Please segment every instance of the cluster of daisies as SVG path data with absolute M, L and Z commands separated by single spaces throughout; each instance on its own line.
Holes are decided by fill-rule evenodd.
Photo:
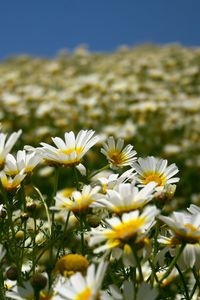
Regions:
M 132 145 L 124 146 L 124 140 L 110 137 L 102 145 L 101 152 L 105 157 L 106 164 L 99 169 L 90 173 L 84 159 L 90 149 L 100 140 L 93 130 L 82 130 L 76 135 L 72 132 L 66 132 L 63 139 L 56 137 L 52 138 L 53 144 L 41 143 L 40 147 L 25 146 L 23 150 L 16 151 L 14 155 L 10 153 L 22 134 L 21 130 L 8 135 L 0 132 L 0 182 L 1 188 L 0 223 L 2 230 L 0 234 L 0 299 L 69 300 L 112 300 L 126 300 L 141 299 L 145 296 L 149 299 L 182 299 L 198 299 L 200 283 L 199 279 L 200 259 L 200 208 L 194 205 L 190 206 L 186 212 L 174 212 L 170 215 L 166 209 L 166 204 L 172 203 L 179 177 L 175 177 L 178 172 L 176 164 L 169 165 L 168 161 L 151 156 L 145 158 L 137 157 L 137 153 Z M 42 194 L 34 183 L 33 176 L 39 165 L 47 165 L 54 169 L 54 174 L 50 174 L 53 186 L 51 197 Z M 67 167 L 75 185 L 59 190 L 59 182 L 68 180 L 59 172 Z

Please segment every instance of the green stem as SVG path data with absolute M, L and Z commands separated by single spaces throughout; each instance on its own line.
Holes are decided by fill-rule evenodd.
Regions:
M 58 249 L 56 257 L 58 258 L 59 257 L 59 253 L 62 246 L 64 251 L 64 244 L 65 236 L 69 220 L 70 214 L 70 210 L 67 215 L 67 217 L 64 228 L 63 233 L 63 234 L 60 245 Z
M 196 281 L 191 292 L 189 299 L 192 300 L 194 294 L 198 286 L 197 282 Z
M 24 182 L 22 182 L 21 185 L 20 191 L 22 203 L 22 209 L 25 213 L 26 211 L 26 200 L 24 186 Z
M 33 274 L 35 273 L 36 261 L 36 250 L 35 252 L 36 248 L 36 244 L 35 240 L 37 228 L 36 219 L 34 215 L 34 228 L 33 243 L 32 258 Z
M 49 228 L 49 232 L 51 236 L 51 224 L 50 215 L 48 209 L 48 207 L 41 193 L 38 188 L 37 189 L 34 185 L 33 187 L 38 194 L 42 202 L 42 203 L 44 206 L 47 218 Z
M 195 267 L 192 268 L 192 272 L 194 276 L 194 277 L 199 288 L 200 290 L 200 285 L 199 276 L 196 271 Z
M 81 213 L 80 218 L 80 222 L 81 236 L 81 252 L 84 257 L 85 252 L 85 248 L 84 233 L 84 223 L 83 216 Z
M 97 174 L 109 168 L 110 166 L 110 164 L 107 164 L 107 165 L 91 173 L 90 176 L 88 176 L 89 179 L 93 177 Z
M 148 262 L 149 261 L 150 266 L 152 270 L 152 274 L 150 275 L 148 281 L 150 278 L 150 283 L 152 288 L 153 288 L 154 278 L 158 284 L 159 282 L 159 280 L 157 276 L 155 267 L 151 260 L 149 258 Z
M 76 189 L 79 190 L 79 180 L 77 170 L 75 166 L 73 168 L 74 178 L 76 186 Z
M 136 247 L 135 249 L 135 245 L 131 245 L 132 250 L 136 263 L 139 273 L 139 281 L 142 282 L 144 281 L 142 270 L 139 257 L 138 258 Z
M 185 279 L 182 272 L 181 271 L 178 265 L 176 263 L 175 266 L 178 271 L 180 277 L 183 284 L 183 286 L 185 293 L 186 300 L 190 300 L 190 299 L 187 286 Z
M 9 225 L 11 229 L 12 235 L 12 240 L 16 239 L 15 238 L 15 232 L 12 219 L 12 212 L 10 208 L 10 205 L 9 200 L 7 196 L 7 192 L 5 191 L 3 187 L 1 189 L 5 205 L 6 205 L 6 208 L 8 220 Z
M 1 264 L 0 266 L 0 299 L 4 300 L 5 298 L 5 290 L 4 285 L 3 272 Z
M 20 261 L 19 268 L 20 266 L 19 270 L 20 268 L 20 281 L 21 279 L 22 267 L 24 255 L 25 246 L 26 236 L 27 220 L 26 222 L 25 220 L 24 225 L 24 236 L 22 244 L 22 248 L 21 252 Z
M 161 279 L 159 283 L 161 284 L 169 275 L 177 262 L 185 246 L 185 244 L 182 244 L 179 249 L 176 255 L 171 262 L 168 269 L 167 270 Z

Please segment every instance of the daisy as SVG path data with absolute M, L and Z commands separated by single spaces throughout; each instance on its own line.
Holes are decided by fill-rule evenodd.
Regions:
M 75 213 L 79 213 L 83 212 L 90 206 L 91 206 L 98 196 L 98 193 L 100 189 L 98 186 L 93 188 L 89 185 L 85 185 L 82 190 L 82 192 L 78 191 L 76 191 L 72 192 L 71 197 L 69 198 L 59 193 L 55 198 L 56 202 L 54 207 L 51 207 L 51 209 L 59 210 L 66 209 L 67 211 L 71 211 Z
M 37 153 L 26 153 L 26 151 L 24 150 L 19 150 L 16 155 L 16 159 L 12 154 L 8 154 L 6 158 L 6 161 L 4 170 L 6 174 L 10 176 L 14 176 L 18 174 L 22 169 L 24 170 L 24 174 L 30 174 L 37 165 L 41 160 L 41 159 Z
M 24 170 L 22 170 L 22 171 L 13 177 L 9 176 L 8 177 L 4 171 L 1 171 L 0 173 L 0 177 L 1 183 L 5 190 L 7 190 L 9 192 L 14 191 L 18 189 L 21 183 L 26 176 L 26 174 L 24 174 Z
M 181 255 L 178 260 L 178 264 L 183 270 L 188 268 L 192 268 L 195 266 L 198 270 L 200 267 L 200 245 L 199 243 L 195 243 L 189 244 L 190 243 L 186 244 L 183 250 Z M 164 255 L 169 251 L 171 255 L 171 256 L 175 256 L 178 250 L 181 242 L 172 236 L 171 237 L 159 236 L 158 240 L 160 244 L 162 244 L 166 246 L 166 247 L 158 253 L 159 261 L 163 262 L 164 260 Z
M 33 300 L 35 299 L 34 290 L 30 282 L 28 281 L 24 282 L 23 281 L 23 286 L 20 286 L 16 285 L 6 292 L 6 297 L 10 299 L 23 300 Z M 58 296 L 54 296 L 55 293 L 51 291 L 49 292 L 48 293 L 47 289 L 42 289 L 44 290 L 40 291 L 39 298 L 39 300 L 55 300 L 60 299 L 56 297 Z
M 102 300 L 134 300 L 132 299 L 139 300 L 144 299 L 153 300 L 157 299 L 158 293 L 155 289 L 153 289 L 146 283 L 142 283 L 138 289 L 137 292 L 136 296 L 135 294 L 136 292 L 134 288 L 133 282 L 132 282 L 125 280 L 120 290 L 117 286 L 113 285 L 109 286 L 109 287 L 108 291 L 104 292 L 102 298 Z
M 11 150 L 18 139 L 22 132 L 22 130 L 20 130 L 17 132 L 12 133 L 6 142 L 7 134 L 1 133 L 0 134 L 0 169 L 2 169 L 4 167 L 5 159 L 7 155 Z
M 121 214 L 125 212 L 127 212 L 138 209 L 146 205 L 153 197 L 153 195 L 154 189 L 157 184 L 154 182 L 149 182 L 145 187 L 140 190 L 136 187 L 134 183 L 130 184 L 131 183 L 123 183 L 118 186 L 112 190 L 108 190 L 106 195 L 105 198 L 97 200 L 97 203 L 102 205 L 106 207 L 112 212 L 116 213 L 117 214 Z
M 79 272 L 73 275 L 65 282 L 59 281 L 54 288 L 54 290 L 58 293 L 60 297 L 59 299 L 62 300 L 90 300 L 101 299 L 100 292 L 101 286 L 103 281 L 107 266 L 106 262 L 102 261 L 98 266 L 96 270 L 94 263 L 88 267 L 86 276 L 84 276 L 80 273 Z
M 130 169 L 126 171 L 119 176 L 119 174 L 109 174 L 109 176 L 107 177 L 101 177 L 97 178 L 97 183 L 101 185 L 102 189 L 102 193 L 106 194 L 106 193 L 108 189 L 112 189 L 122 183 L 124 183 L 130 180 L 133 180 L 135 176 L 135 173 L 133 173 L 134 169 Z
M 126 166 L 131 166 L 132 164 L 136 159 L 135 155 L 137 154 L 135 150 L 133 150 L 133 146 L 129 144 L 123 149 L 124 144 L 124 140 L 120 138 L 116 143 L 114 139 L 112 136 L 108 138 L 107 143 L 105 143 L 103 144 L 103 148 L 101 149 L 101 153 L 103 153 L 106 157 L 111 167 L 116 167 L 118 168 Z
M 95 249 L 94 252 L 97 253 L 117 247 L 127 243 L 129 241 L 134 239 L 140 241 L 144 240 L 148 232 L 154 223 L 155 217 L 159 212 L 155 206 L 151 206 L 145 208 L 143 212 L 141 213 L 137 210 L 128 213 L 124 213 L 121 217 L 114 217 L 110 219 L 105 220 L 109 228 L 102 228 L 101 230 L 97 229 L 93 229 L 90 233 L 90 237 L 89 244 L 91 246 L 105 242 L 105 244 Z
M 178 169 L 176 165 L 174 164 L 167 166 L 167 160 L 159 159 L 156 158 L 152 156 L 148 156 L 147 158 L 140 158 L 139 157 L 138 162 L 133 162 L 133 166 L 137 172 L 138 174 L 138 181 L 143 185 L 145 185 L 153 181 L 157 183 L 157 187 L 159 188 L 163 188 L 166 184 L 170 184 L 175 183 L 179 181 L 178 177 L 171 178 L 178 173 Z
M 51 138 L 56 146 L 56 147 L 50 145 L 45 143 L 41 143 L 42 147 L 36 148 L 36 151 L 41 154 L 42 158 L 47 162 L 51 164 L 57 164 L 65 166 L 65 167 L 70 166 L 79 165 L 83 157 L 90 148 L 99 141 L 99 136 L 93 136 L 95 132 L 92 130 L 81 130 L 75 138 L 74 132 L 66 132 L 64 142 L 60 137 Z M 27 149 L 31 149 L 30 147 Z
M 196 243 L 200 243 L 200 213 L 192 214 L 191 214 L 184 212 L 175 212 L 170 216 L 172 217 L 162 216 L 157 217 L 166 224 L 168 225 L 171 230 L 172 234 L 174 238 L 174 242 L 180 243 L 184 242 L 185 243 L 195 244 Z

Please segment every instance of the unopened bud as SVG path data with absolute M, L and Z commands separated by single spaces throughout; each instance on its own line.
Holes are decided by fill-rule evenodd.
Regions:
M 16 265 L 12 265 L 11 268 L 10 266 L 6 272 L 6 275 L 9 280 L 13 280 L 13 281 L 18 279 L 18 270 Z
M 47 283 L 47 279 L 44 275 L 40 273 L 35 273 L 37 274 L 34 274 L 30 281 L 32 286 L 34 290 L 40 291 L 40 290 L 44 289 Z
M 25 212 L 22 212 L 20 216 L 20 217 L 23 222 L 27 220 L 29 218 L 29 214 Z
M 20 230 L 16 232 L 15 236 L 17 240 L 23 240 L 24 238 L 24 231 Z

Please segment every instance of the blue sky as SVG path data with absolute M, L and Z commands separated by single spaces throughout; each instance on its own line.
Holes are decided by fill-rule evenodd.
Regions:
M 177 42 L 187 46 L 200 46 L 200 0 L 94 0 L 0 0 L 0 59 L 4 58 L 11 55 L 25 53 L 34 55 L 49 56 L 54 56 L 61 49 L 67 49 L 71 50 L 81 44 L 87 44 L 91 51 L 112 51 L 121 45 L 126 45 L 133 46 L 137 44 L 148 42 L 152 42 L 160 44 L 173 43 Z

